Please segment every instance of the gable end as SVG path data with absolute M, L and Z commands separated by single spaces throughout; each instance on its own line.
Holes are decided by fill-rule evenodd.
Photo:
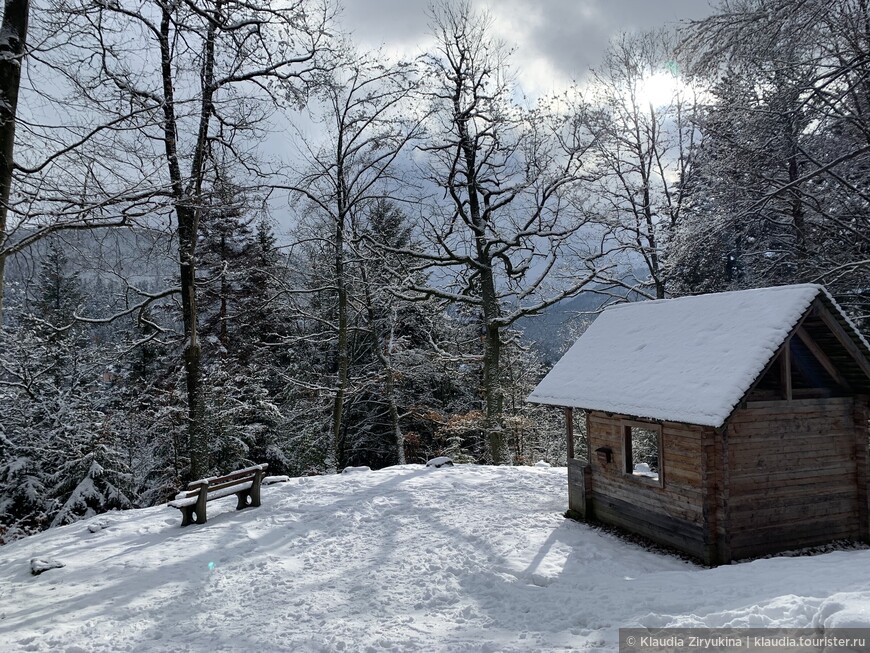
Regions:
M 850 396 L 870 394 L 870 349 L 864 339 L 827 294 L 823 292 L 816 297 L 769 360 L 762 371 L 733 409 L 726 421 L 730 420 L 736 410 L 753 400 L 788 400 L 818 396 Z M 793 388 L 793 381 L 798 377 L 806 387 Z M 771 387 L 775 387 L 775 396 L 766 396 Z

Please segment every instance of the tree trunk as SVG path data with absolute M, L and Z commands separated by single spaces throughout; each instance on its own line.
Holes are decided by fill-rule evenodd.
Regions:
M 368 317 L 374 350 L 385 374 L 385 391 L 390 419 L 391 432 L 394 438 L 394 442 L 397 458 L 397 464 L 404 465 L 406 461 L 404 447 L 404 437 L 400 424 L 398 407 L 395 395 L 395 373 L 392 366 L 391 355 L 393 348 L 395 329 L 397 319 L 395 307 L 393 308 L 390 320 L 390 333 L 385 346 L 381 347 L 374 307 L 374 302 L 365 265 L 362 265 L 360 269 L 366 301 Z
M 227 259 L 226 235 L 222 233 L 220 243 L 221 280 L 220 285 L 219 318 L 219 340 L 226 354 L 229 350 L 228 325 L 228 305 L 229 285 L 227 279 L 228 260 Z
M 649 270 L 654 283 L 656 295 L 656 299 L 665 299 L 665 287 L 662 278 L 662 274 L 659 257 L 657 239 L 655 231 L 656 227 L 652 212 L 651 203 L 651 197 L 649 189 L 649 180 L 645 179 L 645 185 L 643 193 L 644 203 L 644 214 L 646 233 L 646 238 L 649 248 L 649 252 L 647 258 L 649 266 Z
M 171 40 L 171 7 L 163 5 L 160 30 L 161 70 L 164 95 L 164 143 L 175 210 L 178 222 L 180 286 L 185 341 L 183 358 L 186 380 L 188 408 L 188 451 L 190 459 L 190 475 L 194 480 L 207 476 L 209 471 L 209 451 L 207 434 L 204 423 L 204 409 L 201 367 L 201 347 L 198 336 L 198 314 L 196 296 L 196 251 L 203 164 L 205 159 L 208 128 L 213 109 L 213 79 L 215 24 L 210 23 L 206 41 L 202 69 L 202 96 L 199 129 L 189 181 L 186 187 L 182 177 L 178 154 L 178 131 L 175 111 Z
M 372 332 L 378 358 L 382 366 L 385 376 L 385 392 L 390 420 L 390 424 L 395 446 L 397 464 L 402 465 L 406 463 L 404 448 L 404 437 L 400 424 L 398 407 L 395 394 L 395 373 L 392 366 L 390 355 L 392 348 L 394 320 L 390 330 L 390 336 L 385 346 L 386 352 L 378 346 L 379 342 L 374 321 L 370 318 L 372 325 Z M 374 312 L 370 306 L 370 315 Z
M 486 462 L 496 464 L 507 464 L 511 462 L 508 448 L 505 441 L 502 423 L 503 401 L 501 386 L 501 328 L 497 321 L 500 316 L 498 300 L 491 260 L 485 260 L 483 255 L 478 255 L 478 262 L 484 267 L 481 272 L 481 293 L 484 329 L 484 346 L 482 378 L 482 384 L 485 402 Z M 478 248 L 479 254 L 485 254 L 485 249 L 480 246 L 480 238 Z
M 500 328 L 492 324 L 484 311 L 484 319 L 486 323 L 484 349 L 483 372 L 483 388 L 485 395 L 485 426 L 487 438 L 487 462 L 498 464 L 510 464 L 510 459 L 504 436 L 504 430 L 502 425 L 503 399 L 501 390 L 500 365 L 501 344 L 500 337 Z
M 493 261 L 486 240 L 486 217 L 483 213 L 478 192 L 476 153 L 469 131 L 467 119 L 459 118 L 457 124 L 464 161 L 471 223 L 475 234 L 476 258 L 480 271 L 481 295 L 484 329 L 484 346 L 482 387 L 485 399 L 485 420 L 486 446 L 485 457 L 487 462 L 497 464 L 510 463 L 509 453 L 504 440 L 504 433 L 501 421 L 503 404 L 501 392 L 500 374 L 501 334 L 497 320 L 499 316 L 499 304 L 492 265 Z M 457 115 L 461 115 L 457 104 Z
M 386 352 L 381 352 L 382 363 L 386 376 L 386 389 L 391 425 L 395 440 L 397 459 L 397 464 L 404 465 L 406 461 L 404 446 L 404 436 L 400 424 L 398 407 L 395 394 L 395 373 L 392 364 L 391 356 L 393 349 L 396 322 L 397 318 L 395 309 L 393 309 L 390 326 L 390 334 Z
M 6 0 L 0 34 L 0 328 L 3 323 L 3 311 L 6 256 L 3 252 L 7 238 L 8 208 L 12 184 L 14 143 L 17 105 L 27 32 L 29 12 L 29 0 Z
M 406 461 L 404 446 L 404 435 L 402 431 L 399 419 L 398 407 L 395 398 L 395 383 L 393 369 L 387 369 L 386 388 L 391 424 L 395 442 L 397 461 L 397 465 L 404 465 Z
M 179 220 L 180 275 L 184 332 L 185 337 L 184 360 L 188 405 L 188 445 L 191 469 L 190 474 L 193 479 L 199 479 L 208 476 L 209 468 L 208 453 L 208 440 L 204 425 L 204 410 L 201 368 L 201 347 L 198 336 L 198 310 L 196 298 L 195 259 L 195 250 L 196 236 L 194 212 L 188 207 L 183 208 L 179 206 L 177 212 Z
M 341 432 L 343 417 L 343 410 L 348 378 L 349 363 L 348 314 L 348 300 L 344 266 L 344 222 L 342 214 L 336 222 L 335 229 L 335 279 L 337 291 L 337 378 L 333 414 L 331 453 L 336 469 L 343 464 L 342 457 L 342 441 Z
M 348 297 L 344 256 L 345 240 L 345 223 L 348 217 L 347 194 L 344 161 L 344 143 L 345 131 L 341 128 L 342 120 L 339 116 L 339 125 L 336 148 L 336 184 L 334 262 L 334 269 L 337 294 L 337 378 L 333 414 L 331 453 L 334 457 L 334 461 L 336 470 L 344 464 L 342 431 L 343 411 L 349 372 Z
M 800 262 L 799 274 L 804 274 L 804 261 L 807 256 L 806 235 L 804 205 L 800 187 L 793 186 L 800 177 L 800 170 L 798 158 L 799 154 L 799 126 L 796 119 L 792 116 L 785 116 L 787 133 L 786 142 L 788 161 L 788 182 L 792 186 L 791 195 L 790 210 L 791 216 L 791 228 L 793 233 L 796 259 Z M 795 98 L 795 105 L 799 101 Z
M 655 131 L 651 133 L 646 151 L 643 146 L 643 138 L 640 131 L 640 119 L 635 108 L 635 127 L 634 134 L 636 141 L 635 145 L 639 172 L 641 176 L 643 205 L 642 210 L 644 235 L 649 251 L 643 254 L 655 287 L 656 299 L 665 299 L 665 289 L 659 257 L 659 246 L 656 233 L 656 222 L 653 214 L 651 190 L 651 170 L 656 140 Z M 651 124 L 654 128 L 656 119 L 654 110 L 651 105 L 650 110 Z
M 485 428 L 487 441 L 486 454 L 486 462 L 494 464 L 507 464 L 511 462 L 502 424 L 503 400 L 501 388 L 501 329 L 496 321 L 499 316 L 499 304 L 492 267 L 492 261 L 485 259 L 486 250 L 482 243 L 483 238 L 478 238 L 478 262 L 485 267 L 481 272 L 481 293 L 484 328 L 484 345 L 482 383 L 485 400 Z
M 484 329 L 484 347 L 482 388 L 484 393 L 486 446 L 485 455 L 486 462 L 497 464 L 510 463 L 509 452 L 505 444 L 501 417 L 503 404 L 501 392 L 500 374 L 501 334 L 497 320 L 499 316 L 499 305 L 492 264 L 492 256 L 487 245 L 486 232 L 487 217 L 482 209 L 478 186 L 476 150 L 470 134 L 468 120 L 459 103 L 460 94 L 458 89 L 454 98 L 455 122 L 460 139 L 459 144 L 463 161 L 471 225 L 474 232 L 476 261 L 480 272 L 480 287 Z

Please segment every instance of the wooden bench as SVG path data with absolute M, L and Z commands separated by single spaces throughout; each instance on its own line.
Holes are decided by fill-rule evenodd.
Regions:
M 167 505 L 181 510 L 183 516 L 182 527 L 189 525 L 194 521 L 198 524 L 206 524 L 206 502 L 234 494 L 238 496 L 237 510 L 249 507 L 260 507 L 260 487 L 268 465 L 261 464 L 233 472 L 228 475 L 197 480 L 190 483 L 187 490 L 181 492 Z

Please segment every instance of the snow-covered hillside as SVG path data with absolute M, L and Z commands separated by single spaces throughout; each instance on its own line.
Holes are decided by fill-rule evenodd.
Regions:
M 616 650 L 619 626 L 870 626 L 870 550 L 841 551 L 813 557 L 769 559 L 708 570 L 634 545 L 562 517 L 566 501 L 565 469 L 459 467 L 431 469 L 411 465 L 379 471 L 297 479 L 263 488 L 263 507 L 235 512 L 233 497 L 209 504 L 209 524 L 181 529 L 179 511 L 164 507 L 110 514 L 50 531 L 0 548 L 0 651 L 59 651 L 63 652 L 170 651 L 560 651 L 583 648 Z M 66 565 L 32 577 L 30 558 L 55 558 Z

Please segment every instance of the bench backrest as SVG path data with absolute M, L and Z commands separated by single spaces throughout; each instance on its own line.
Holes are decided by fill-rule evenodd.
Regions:
M 199 494 L 203 485 L 207 486 L 207 491 L 212 492 L 238 485 L 254 479 L 258 474 L 262 476 L 268 467 L 268 463 L 264 463 L 233 472 L 227 475 L 211 477 L 194 481 L 189 484 L 187 490 L 177 495 L 175 499 L 193 497 Z

